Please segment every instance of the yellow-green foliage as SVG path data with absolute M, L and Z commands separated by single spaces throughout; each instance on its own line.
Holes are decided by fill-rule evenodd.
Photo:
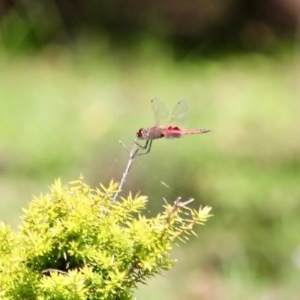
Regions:
M 176 239 L 186 239 L 192 231 L 194 225 L 204 223 L 209 216 L 210 207 L 205 207 L 196 211 L 188 208 L 186 204 L 178 200 L 172 205 L 165 204 L 163 212 L 152 218 L 148 218 L 142 214 L 148 199 L 144 196 L 129 196 L 113 203 L 111 200 L 119 185 L 112 183 L 106 188 L 102 186 L 98 189 L 91 189 L 81 178 L 64 187 L 58 179 L 51 188 L 49 193 L 34 199 L 24 213 L 20 230 L 17 234 L 4 224 L 0 224 L 0 299 L 60 299 L 64 300 L 103 299 L 132 299 L 133 290 L 140 281 L 145 283 L 146 279 L 172 267 L 174 260 L 170 258 L 170 252 Z

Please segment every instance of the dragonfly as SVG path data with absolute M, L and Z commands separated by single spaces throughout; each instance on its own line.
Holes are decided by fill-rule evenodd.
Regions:
M 179 138 L 186 135 L 199 134 L 207 133 L 212 130 L 206 129 L 196 129 L 186 130 L 182 129 L 175 124 L 182 119 L 183 119 L 186 114 L 187 110 L 187 106 L 186 102 L 182 101 L 178 102 L 175 106 L 169 119 L 166 126 L 161 126 L 160 122 L 168 113 L 168 109 L 162 101 L 158 99 L 151 99 L 151 105 L 155 122 L 154 126 L 147 128 L 140 128 L 136 133 L 136 137 L 141 140 L 145 140 L 144 146 L 137 142 L 135 142 L 137 146 L 144 150 L 144 152 L 140 152 L 138 155 L 146 154 L 150 152 L 153 140 L 164 138 Z

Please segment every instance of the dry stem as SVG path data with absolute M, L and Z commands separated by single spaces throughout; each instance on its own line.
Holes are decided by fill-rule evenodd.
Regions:
M 117 199 L 119 194 L 122 190 L 126 180 L 126 178 L 133 163 L 137 155 L 140 148 L 134 140 L 134 142 L 131 151 L 129 153 L 129 159 L 121 180 L 119 185 L 118 190 L 114 195 L 112 200 L 113 204 Z M 121 142 L 126 149 L 128 150 L 125 145 Z

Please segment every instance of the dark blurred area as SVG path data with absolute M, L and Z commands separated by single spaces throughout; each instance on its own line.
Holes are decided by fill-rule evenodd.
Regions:
M 72 44 L 83 37 L 99 38 L 104 35 L 113 45 L 132 46 L 144 37 L 152 37 L 169 44 L 173 48 L 176 55 L 181 57 L 187 54 L 202 55 L 213 55 L 229 51 L 272 52 L 281 41 L 290 42 L 294 40 L 299 17 L 300 1 L 296 0 L 267 0 L 263 1 L 255 0 L 217 0 L 207 1 L 203 0 L 173 1 L 168 0 L 144 2 L 134 0 L 120 1 L 116 0 L 108 1 L 59 0 L 54 1 L 12 0 L 0 0 L 0 36 L 1 42 L 6 48 L 11 49 L 25 48 L 36 49 L 52 44 Z

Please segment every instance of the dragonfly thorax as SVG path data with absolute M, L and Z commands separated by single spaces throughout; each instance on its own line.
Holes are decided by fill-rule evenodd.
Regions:
M 153 127 L 149 128 L 142 128 L 138 130 L 136 134 L 137 138 L 145 140 L 151 140 L 160 138 L 164 137 L 164 134 L 162 128 L 158 127 Z

